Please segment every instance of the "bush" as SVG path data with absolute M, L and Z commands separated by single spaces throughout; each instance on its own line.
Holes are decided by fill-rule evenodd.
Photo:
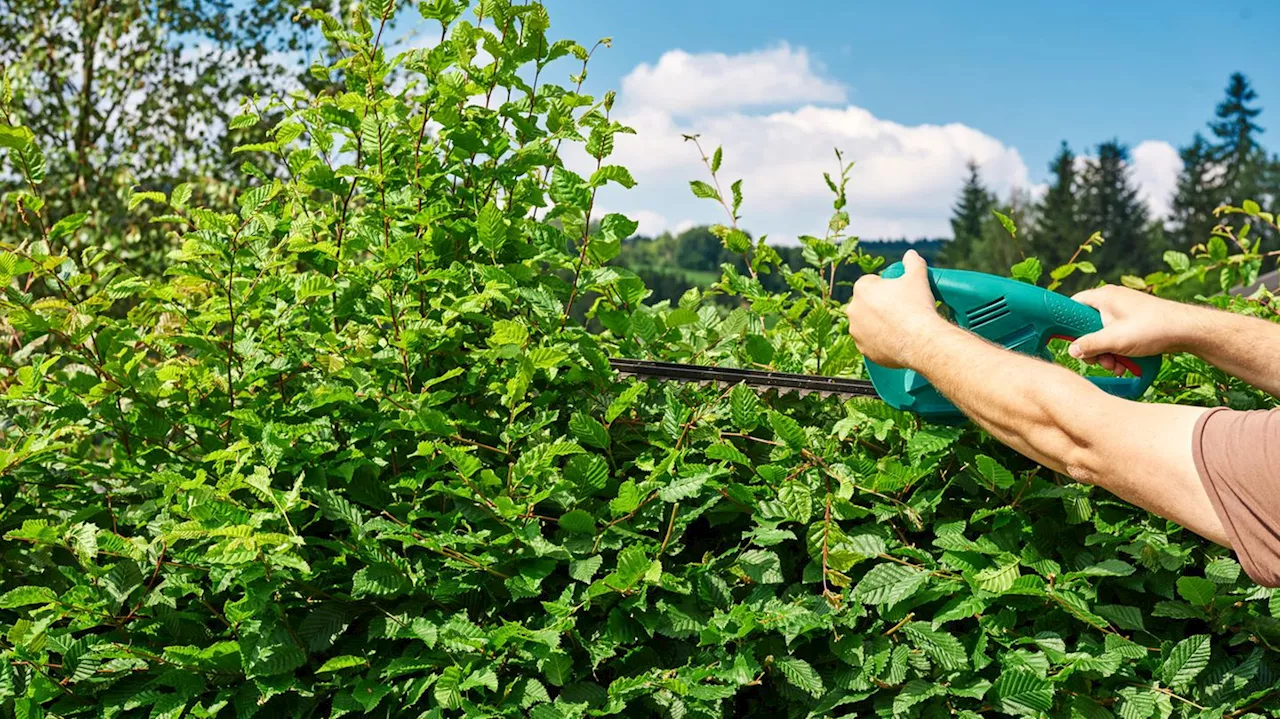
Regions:
M 246 183 L 234 213 L 190 205 L 191 186 L 134 198 L 160 207 L 181 247 L 164 279 L 142 278 L 92 255 L 65 257 L 59 249 L 85 218 L 40 216 L 38 181 L 18 197 L 32 235 L 0 254 L 12 351 L 4 361 L 0 610 L 0 697 L 15 716 L 648 716 L 989 715 L 1247 716 L 1271 696 L 1279 636 L 1270 591 L 1253 587 L 1227 553 L 1099 491 L 1052 476 L 967 427 L 933 428 L 875 402 L 761 397 L 748 390 L 619 382 L 607 358 L 637 356 L 827 374 L 862 372 L 833 293 L 838 266 L 878 267 L 844 232 L 846 167 L 832 180 L 835 208 L 827 237 L 805 239 L 808 267 L 794 272 L 729 222 L 715 230 L 747 270 L 726 265 L 715 289 L 648 306 L 642 281 L 609 263 L 636 225 L 621 215 L 591 218 L 595 192 L 607 183 L 633 184 L 627 170 L 607 163 L 617 133 L 610 94 L 598 100 L 579 91 L 592 48 L 550 39 L 543 7 L 487 0 L 465 18 L 466 3 L 436 0 L 420 8 L 443 28 L 441 44 L 388 59 L 378 44 L 392 7 L 371 2 L 342 20 L 311 10 L 335 48 L 334 61 L 313 71 L 343 90 L 248 104 L 236 126 L 254 126 L 267 111 L 283 116 L 268 142 L 243 148 Z M 1161 376 L 1154 398 L 1261 407 L 1262 396 L 1187 358 L 1177 358 Z M 1170 257 L 1175 272 L 1141 280 L 1156 288 L 1215 269 L 1249 273 L 1257 252 L 1228 253 L 1219 239 L 1194 258 Z M 0 128 L 17 172 L 40 153 L 24 131 Z M 586 179 L 564 168 L 561 145 L 585 149 L 595 170 Z M 558 57 L 581 65 L 568 88 L 545 80 Z M 718 150 L 694 194 L 720 199 Z M 592 335 L 569 315 L 581 297 L 604 330 Z M 760 276 L 785 277 L 787 292 L 765 292 Z M 742 185 L 733 182 L 724 200 L 736 216 Z M 265 157 L 283 161 L 288 173 L 268 176 Z M 708 293 L 736 298 L 732 310 L 709 301 Z M 1269 314 L 1261 303 L 1236 298 L 1234 306 Z

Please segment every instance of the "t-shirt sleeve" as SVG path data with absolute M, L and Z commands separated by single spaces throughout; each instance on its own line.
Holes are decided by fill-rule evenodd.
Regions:
M 1247 411 L 1213 408 L 1200 416 L 1193 434 L 1193 454 L 1198 474 L 1244 571 L 1258 584 L 1268 587 L 1280 587 L 1280 409 Z

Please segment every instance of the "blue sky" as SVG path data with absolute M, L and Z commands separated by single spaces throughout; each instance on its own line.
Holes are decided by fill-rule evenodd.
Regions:
M 726 147 L 725 173 L 744 178 L 747 190 L 746 225 L 786 242 L 801 233 L 821 233 L 830 207 L 820 171 L 835 169 L 831 148 L 839 146 L 856 165 L 852 177 L 853 229 L 865 237 L 940 235 L 949 231 L 946 221 L 968 157 L 977 158 L 990 185 L 1003 196 L 1013 191 L 1042 192 L 1049 160 L 1064 139 L 1079 153 L 1115 137 L 1134 150 L 1133 173 L 1154 213 L 1165 212 L 1177 170 L 1176 149 L 1205 127 L 1232 71 L 1244 71 L 1259 94 L 1266 139 L 1280 145 L 1280 2 L 1255 0 L 1069 1 L 993 0 L 979 3 L 936 0 L 768 2 L 757 0 L 546 0 L 554 37 L 569 37 L 587 45 L 605 35 L 614 40 L 593 59 L 588 91 L 621 90 L 620 117 L 640 133 L 619 146 L 619 162 L 633 168 L 640 187 L 600 198 L 607 209 L 633 214 L 649 233 L 720 219 L 714 207 L 689 198 L 687 180 L 701 177 L 696 153 L 678 139 L 682 132 L 697 132 Z
M 1280 117 L 1280 2 L 1223 0 L 1099 1 L 990 0 L 985 2 L 822 0 L 793 4 L 755 0 L 647 0 L 643 3 L 592 0 L 546 0 L 555 33 L 583 42 L 612 35 L 614 45 L 594 62 L 594 85 L 618 88 L 621 78 L 640 62 L 654 62 L 666 51 L 742 53 L 783 42 L 808 49 L 829 75 L 849 85 L 849 100 L 880 117 L 906 124 L 962 122 L 1018 147 L 1038 178 L 1062 139 L 1079 148 L 1113 137 L 1132 143 L 1158 138 L 1181 146 L 1208 120 L 1233 70 L 1247 73 L 1259 93 L 1261 103 Z

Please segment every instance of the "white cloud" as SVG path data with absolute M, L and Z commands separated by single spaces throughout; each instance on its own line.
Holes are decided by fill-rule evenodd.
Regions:
M 807 51 L 783 44 L 775 48 L 729 56 L 721 53 L 693 54 L 680 50 L 666 52 L 653 67 L 644 62 L 623 79 L 621 97 L 629 107 L 681 115 L 702 111 L 731 109 L 755 106 L 818 102 L 824 103 L 845 101 L 845 90 L 839 83 L 818 75 Z
M 630 168 L 639 184 L 632 190 L 607 189 L 599 198 L 615 207 L 644 209 L 630 214 L 651 235 L 660 218 L 681 217 L 696 223 L 725 222 L 725 211 L 714 202 L 691 197 L 688 181 L 710 179 L 696 148 L 681 136 L 695 133 L 707 154 L 723 145 L 722 189 L 728 195 L 729 183 L 741 177 L 745 196 L 742 227 L 776 242 L 791 242 L 800 234 L 824 234 L 833 199 L 822 174 L 838 175 L 836 148 L 854 165 L 848 188 L 851 233 L 866 238 L 949 237 L 949 218 L 970 158 L 978 162 L 985 183 L 1004 199 L 1017 189 L 1040 197 L 1046 185 L 1033 181 L 1019 150 L 982 131 L 959 123 L 907 125 L 881 118 L 864 108 L 848 103 L 842 86 L 819 75 L 806 50 L 784 47 L 735 55 L 668 52 L 654 65 L 641 64 L 623 79 L 618 120 L 636 129 L 636 135 L 618 135 L 610 162 Z M 1176 151 L 1165 142 L 1147 141 L 1132 150 L 1134 174 L 1154 212 L 1165 212 L 1179 164 Z M 572 167 L 588 172 L 594 164 L 566 157 Z
M 1148 140 L 1137 145 L 1130 153 L 1133 179 L 1141 189 L 1141 197 L 1148 206 L 1155 218 L 1167 217 L 1170 213 L 1172 198 L 1176 188 L 1177 175 L 1182 170 L 1182 162 L 1177 150 L 1169 142 Z

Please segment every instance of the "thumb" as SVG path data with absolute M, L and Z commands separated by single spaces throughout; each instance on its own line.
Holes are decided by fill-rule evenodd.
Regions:
M 1099 305 L 1100 301 L 1100 294 L 1097 288 L 1080 291 L 1073 295 L 1071 299 L 1080 303 L 1096 309 L 1100 309 Z
M 927 270 L 927 266 L 926 262 L 920 254 L 914 249 L 909 249 L 903 256 L 904 275 L 909 276 L 924 275 Z
M 1079 337 L 1068 346 L 1068 354 L 1077 359 L 1087 359 L 1101 355 L 1116 352 L 1117 344 L 1113 335 L 1116 333 L 1108 328 L 1104 329 Z

